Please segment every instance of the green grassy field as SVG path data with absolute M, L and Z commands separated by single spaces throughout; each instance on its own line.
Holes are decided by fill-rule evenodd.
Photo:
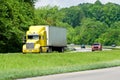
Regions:
M 9 54 L 0 54 L 0 80 L 11 80 L 21 78 L 36 76 L 40 76 L 44 75 L 60 73 L 69 72 L 80 71 L 94 69 L 109 67 L 116 66 L 120 66 L 120 50 L 110 50 L 112 51 L 108 51 L 92 52 L 81 52 L 73 53 L 69 52 L 63 53 L 50 53 L 32 54 L 23 54 L 19 53 Z

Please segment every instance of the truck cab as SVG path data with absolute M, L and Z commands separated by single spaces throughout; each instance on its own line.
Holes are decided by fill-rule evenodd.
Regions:
M 26 33 L 26 42 L 23 46 L 22 52 L 24 53 L 31 52 L 38 52 L 36 53 L 41 52 L 46 52 L 46 47 L 42 47 L 45 46 L 46 46 L 46 32 L 44 27 L 31 26 L 27 32 Z

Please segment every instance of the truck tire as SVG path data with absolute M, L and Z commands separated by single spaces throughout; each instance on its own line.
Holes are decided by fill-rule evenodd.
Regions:
M 53 52 L 52 51 L 52 47 L 49 47 L 47 51 L 49 53 Z
M 64 48 L 62 46 L 60 49 L 59 47 L 59 52 L 64 52 Z
M 42 53 L 42 47 L 40 47 L 40 53 Z
M 64 48 L 61 48 L 61 52 L 64 52 Z

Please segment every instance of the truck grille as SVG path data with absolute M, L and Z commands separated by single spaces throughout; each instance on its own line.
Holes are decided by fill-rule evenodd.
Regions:
M 26 43 L 26 48 L 29 49 L 34 49 L 34 43 Z

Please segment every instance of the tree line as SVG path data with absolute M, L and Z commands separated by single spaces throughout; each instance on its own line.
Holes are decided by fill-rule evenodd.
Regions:
M 67 28 L 68 32 L 67 33 L 67 41 L 68 43 L 83 44 L 92 44 L 96 42 L 102 43 L 104 45 L 111 45 L 113 44 L 120 45 L 120 5 L 118 4 L 110 3 L 110 2 L 106 4 L 103 4 L 98 0 L 93 4 L 89 3 L 78 4 L 80 5 L 69 7 L 71 8 L 64 8 L 60 9 L 60 8 L 56 6 L 52 7 L 48 6 L 39 8 L 35 10 L 36 20 L 36 24 L 44 24 L 60 26 Z
M 16 52 L 21 51 L 22 47 L 21 49 L 22 43 L 22 37 L 24 33 L 28 28 L 28 26 L 34 24 L 34 5 L 33 5 L 35 0 L 0 0 L 0 52 Z
M 51 25 L 56 26 L 63 27 L 67 29 L 67 41 L 69 45 L 69 43 L 82 44 L 91 44 L 95 42 L 99 42 L 103 44 L 104 45 L 111 45 L 113 44 L 120 45 L 120 5 L 112 3 L 103 4 L 98 0 L 93 4 L 89 3 L 85 3 L 74 6 L 67 8 L 60 8 L 56 6 L 53 7 L 49 6 L 42 7 L 35 9 L 34 6 L 34 2 L 35 4 L 36 0 L 5 0 L 0 0 L 0 25 L 0 52 L 20 52 L 22 49 L 22 38 L 25 33 L 28 29 L 30 25 Z

